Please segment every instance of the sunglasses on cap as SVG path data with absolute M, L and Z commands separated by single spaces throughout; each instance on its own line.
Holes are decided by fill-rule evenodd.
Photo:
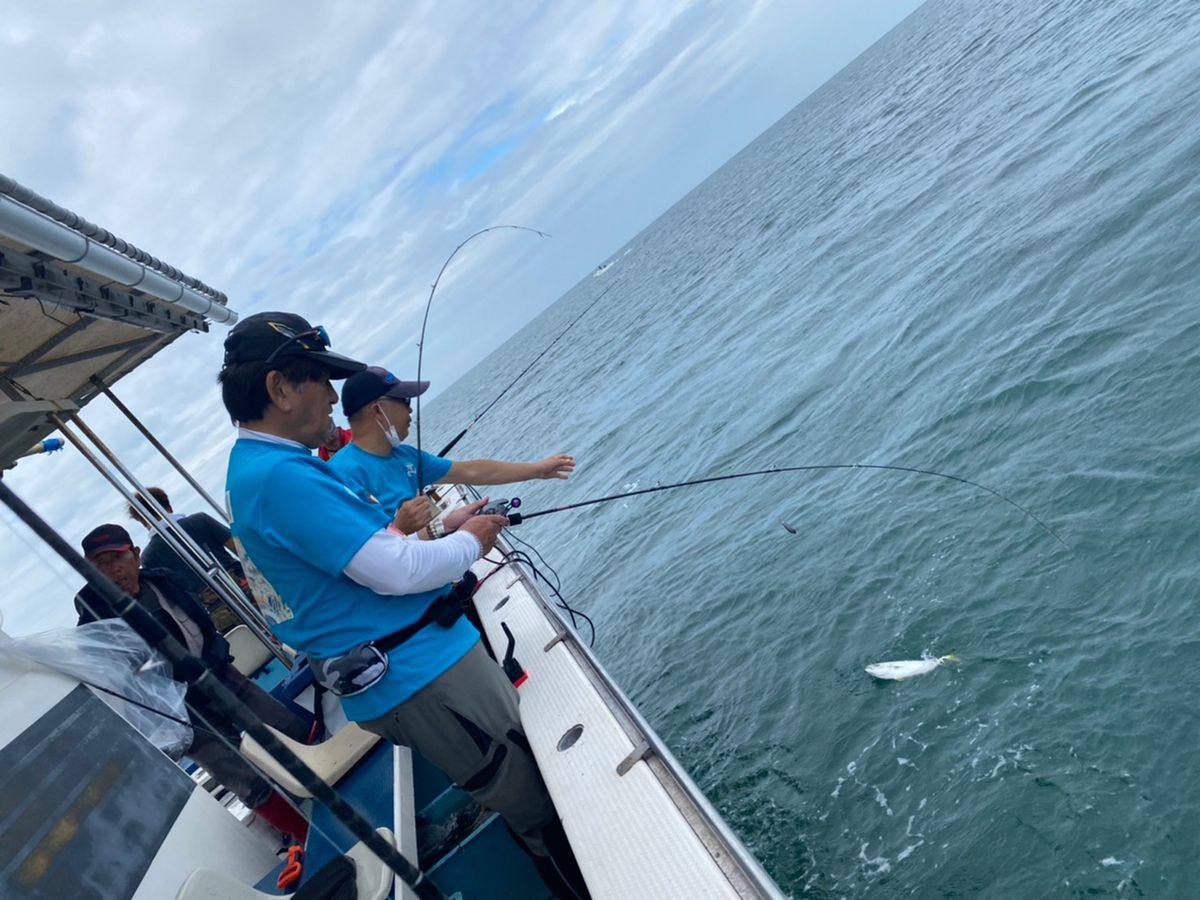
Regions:
M 332 343 L 324 326 L 318 326 L 306 331 L 296 332 L 286 326 L 272 321 L 269 326 L 287 338 L 266 357 L 265 363 L 270 363 L 284 350 L 293 344 L 297 344 L 305 350 L 312 351 L 320 351 L 328 349 Z

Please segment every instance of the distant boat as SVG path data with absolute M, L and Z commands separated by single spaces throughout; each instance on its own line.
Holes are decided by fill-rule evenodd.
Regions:
M 599 265 L 593 273 L 593 277 L 598 277 L 615 264 L 615 260 Z

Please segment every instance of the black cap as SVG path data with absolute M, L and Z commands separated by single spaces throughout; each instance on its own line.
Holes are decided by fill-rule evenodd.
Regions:
M 370 366 L 348 378 L 341 392 L 343 414 L 348 418 L 369 404 L 381 398 L 410 399 L 424 393 L 429 387 L 429 381 L 402 381 L 386 369 L 376 366 Z
M 366 364 L 327 350 L 331 342 L 323 326 L 312 326 L 300 315 L 282 312 L 266 312 L 253 315 L 238 322 L 225 338 L 224 366 L 253 361 L 269 361 L 289 356 L 303 356 L 326 365 L 333 379 L 345 378 L 364 369 Z
M 133 543 L 129 534 L 122 526 L 114 524 L 105 524 L 94 529 L 85 536 L 82 541 L 83 556 L 90 561 L 100 554 L 108 552 L 122 552 L 133 548 Z

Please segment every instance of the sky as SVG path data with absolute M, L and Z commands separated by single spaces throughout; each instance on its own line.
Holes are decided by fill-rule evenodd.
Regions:
M 0 24 L 0 171 L 228 295 L 240 316 L 271 309 L 294 311 L 329 329 L 334 349 L 413 378 L 421 319 L 431 284 L 446 257 L 472 232 L 500 223 L 535 227 L 552 238 L 506 229 L 475 240 L 460 252 L 441 280 L 430 320 L 422 369 L 435 396 L 561 296 L 726 161 L 919 6 L 917 0 L 764 0 L 500 3 L 457 2 L 211 2 L 204 5 L 86 1 L 69 4 L 10 4 Z M 209 334 L 187 335 L 115 386 L 115 392 L 217 498 L 234 434 L 214 386 L 226 328 L 214 325 Z M 72 625 L 78 578 L 5 509 L 0 509 L 0 569 L 9 575 L 0 603 L 1 628 L 15 636 Z M 5 480 L 72 543 L 100 522 L 123 523 L 140 540 L 115 491 L 70 448 L 52 456 L 26 459 Z M 162 484 L 179 512 L 198 511 L 204 503 L 104 399 L 88 405 L 83 417 L 146 484 Z

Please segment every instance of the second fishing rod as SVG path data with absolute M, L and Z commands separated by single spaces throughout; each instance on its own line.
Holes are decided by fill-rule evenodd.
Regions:
M 444 458 L 472 428 L 526 375 L 534 368 L 537 364 L 590 310 L 594 308 L 616 284 L 610 284 L 597 296 L 560 331 L 549 344 L 544 347 L 482 410 L 475 415 L 468 425 L 464 428 L 436 454 Z
M 972 487 L 990 494 L 1016 509 L 1037 524 L 1042 530 L 1065 548 L 1070 549 L 1066 541 L 1029 509 L 994 488 L 964 477 L 924 468 L 899 465 L 855 463 L 833 463 L 774 467 L 765 469 L 717 475 L 669 484 L 664 484 L 576 502 L 533 512 L 516 512 L 521 505 L 519 498 L 494 501 L 480 512 L 507 515 L 510 525 L 517 525 L 530 519 L 654 493 L 753 477 L 835 470 L 868 470 L 934 477 Z
M 1031 511 L 996 489 L 967 478 L 920 467 L 886 464 L 848 463 L 830 463 L 772 467 L 768 469 L 723 474 L 599 497 L 534 512 L 516 512 L 521 503 L 519 499 L 493 501 L 481 512 L 507 515 L 510 525 L 516 525 L 530 519 L 653 493 L 752 477 L 761 477 L 780 474 L 838 470 L 871 470 L 934 477 L 959 483 L 989 493 L 1019 511 L 1065 548 L 1070 548 L 1062 538 Z M 489 411 L 616 285 L 610 285 L 592 301 L 489 403 L 439 452 L 437 456 L 445 456 L 470 430 Z M 438 284 L 449 263 L 467 243 L 489 232 L 505 228 L 531 232 L 543 237 L 549 236 L 535 229 L 516 225 L 501 225 L 483 229 L 472 234 L 456 247 L 443 264 L 434 282 L 426 305 L 418 351 L 418 383 L 420 378 L 426 327 L 429 313 Z M 423 484 L 421 470 L 419 396 L 417 400 L 417 483 Z

